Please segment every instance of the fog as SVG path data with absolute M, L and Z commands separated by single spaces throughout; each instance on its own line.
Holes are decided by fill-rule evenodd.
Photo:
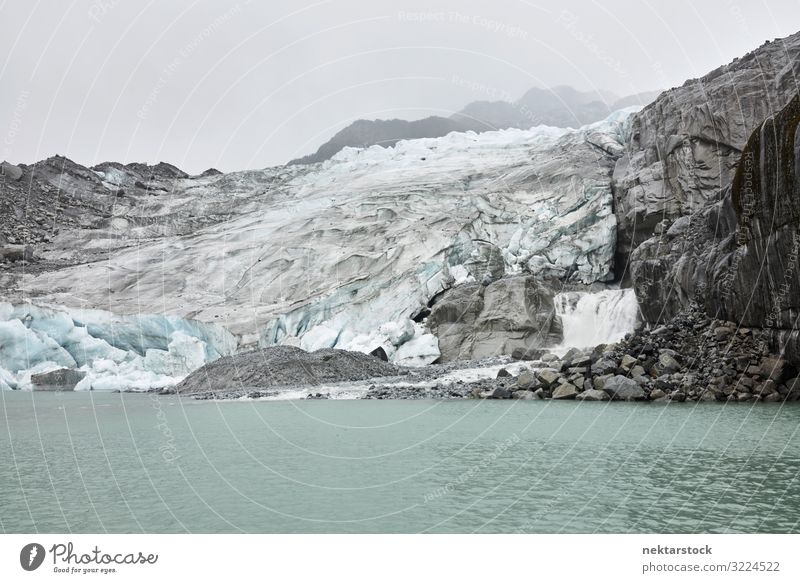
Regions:
M 800 2 L 583 1 L 463 0 L 391 1 L 310 0 L 125 2 L 118 0 L 42 1 L 10 0 L 0 6 L 0 159 L 28 163 L 59 153 L 87 166 L 103 161 L 169 161 L 192 173 L 213 167 L 224 171 L 271 166 L 313 151 L 339 129 L 359 118 L 418 118 L 433 114 L 450 115 L 472 100 L 515 99 L 530 88 L 568 84 L 581 90 L 602 89 L 621 95 L 678 85 L 773 39 L 799 30 Z

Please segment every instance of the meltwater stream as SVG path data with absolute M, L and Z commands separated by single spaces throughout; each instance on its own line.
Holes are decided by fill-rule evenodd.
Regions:
M 556 314 L 561 318 L 564 337 L 561 346 L 564 350 L 572 347 L 585 348 L 619 341 L 628 333 L 633 331 L 638 319 L 639 311 L 637 299 L 633 289 L 611 289 L 598 292 L 565 292 L 556 295 L 554 299 Z

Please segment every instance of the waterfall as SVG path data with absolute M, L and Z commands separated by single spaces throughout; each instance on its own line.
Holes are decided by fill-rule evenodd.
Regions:
M 631 288 L 620 290 L 606 290 L 599 292 L 565 292 L 556 295 L 554 299 L 556 315 L 561 317 L 564 338 L 560 348 L 567 349 L 571 347 L 584 348 L 593 347 L 599 344 L 612 343 L 620 340 L 628 333 L 634 330 L 638 317 L 638 304 L 635 293 Z

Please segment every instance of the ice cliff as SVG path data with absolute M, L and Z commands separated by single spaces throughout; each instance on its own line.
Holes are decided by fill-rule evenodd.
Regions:
M 120 390 L 147 390 L 170 386 L 204 364 L 235 351 L 237 344 L 235 337 L 222 327 L 172 317 L 146 316 L 120 316 L 98 310 L 73 310 L 22 304 L 0 303 L 0 388 L 31 389 L 31 375 L 62 368 L 77 369 L 86 373 L 75 389 Z

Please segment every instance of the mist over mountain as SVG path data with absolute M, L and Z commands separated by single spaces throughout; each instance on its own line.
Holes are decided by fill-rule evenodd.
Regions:
M 604 119 L 614 111 L 634 105 L 645 106 L 654 100 L 661 91 L 653 91 L 621 97 L 611 92 L 602 90 L 583 92 L 568 86 L 559 86 L 548 89 L 532 88 L 514 102 L 481 100 L 472 102 L 450 117 L 434 116 L 412 121 L 398 119 L 384 120 L 357 120 L 338 132 L 312 154 L 292 160 L 289 164 L 309 164 L 327 160 L 346 147 L 364 148 L 375 145 L 391 147 L 401 140 L 442 137 L 451 132 L 473 131 L 477 133 L 509 128 L 526 129 L 539 125 L 567 128 L 575 128 Z

